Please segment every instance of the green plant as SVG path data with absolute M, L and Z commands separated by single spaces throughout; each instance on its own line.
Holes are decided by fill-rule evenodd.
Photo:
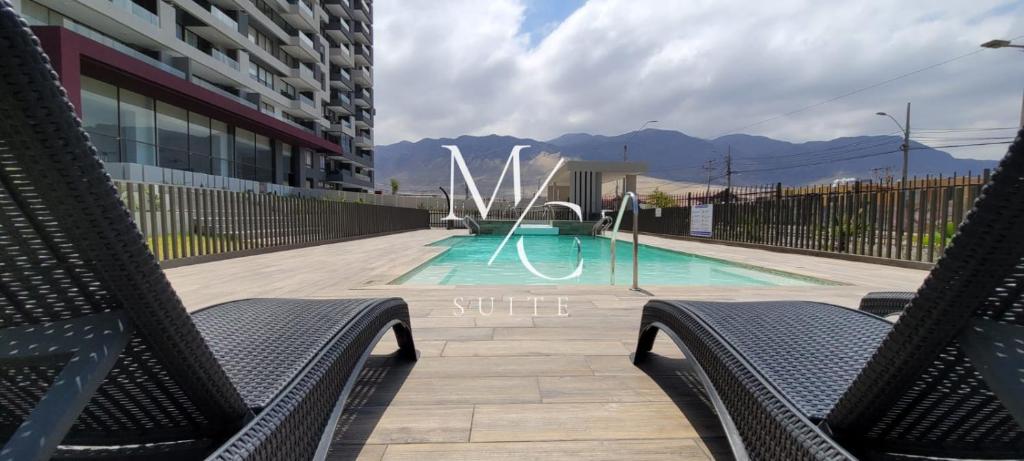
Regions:
M 933 235 L 926 234 L 922 237 L 924 246 L 931 246 L 933 241 L 937 244 L 941 244 L 944 233 L 945 235 L 945 242 L 947 246 L 951 243 L 952 237 L 956 234 L 957 226 L 952 222 L 947 222 L 944 229 L 937 230 Z
M 395 178 L 391 178 L 390 181 L 390 186 L 392 193 L 392 195 L 396 195 L 399 189 L 400 185 L 399 181 Z
M 676 203 L 674 199 L 666 193 L 657 188 L 649 194 L 648 194 L 645 201 L 649 204 L 657 208 L 666 208 L 675 207 Z

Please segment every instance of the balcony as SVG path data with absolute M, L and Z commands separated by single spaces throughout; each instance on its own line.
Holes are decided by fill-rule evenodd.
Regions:
M 353 19 L 368 23 L 372 22 L 372 13 L 368 4 L 363 0 L 351 0 L 351 12 Z
M 341 169 L 329 171 L 326 176 L 326 181 L 329 182 L 355 186 L 371 188 L 374 186 L 370 176 L 364 174 L 352 172 L 351 170 Z
M 321 85 L 315 71 L 308 66 L 300 64 L 299 66 L 291 69 L 288 75 L 281 78 L 283 80 L 301 91 L 312 90 L 322 90 Z
M 367 108 L 372 106 L 373 100 L 372 96 L 368 90 L 364 89 L 355 92 L 355 97 L 354 102 L 356 106 L 363 108 Z
M 373 144 L 372 135 L 364 132 L 354 137 L 354 143 L 357 147 L 361 147 L 369 149 L 373 149 Z
M 333 39 L 345 44 L 352 43 L 351 31 L 347 21 L 333 16 L 330 21 L 323 27 L 326 34 Z
M 235 71 L 239 71 L 240 67 L 238 61 L 232 58 L 225 53 L 215 48 L 211 49 L 209 55 L 214 59 L 229 66 Z
M 318 30 L 319 26 L 312 8 L 305 2 L 309 0 L 288 0 L 288 7 L 280 13 L 287 23 L 299 30 Z
M 334 15 L 340 16 L 345 19 L 350 19 L 350 4 L 349 0 L 322 0 L 322 4 L 326 11 Z
M 360 129 L 367 129 L 373 127 L 373 117 L 370 111 L 364 110 L 357 110 L 355 114 L 356 127 Z
M 349 71 L 340 68 L 336 68 L 331 73 L 329 77 L 330 81 L 330 86 L 333 88 L 348 91 L 353 88 L 353 80 Z
M 354 59 L 351 52 L 346 45 L 342 44 L 341 46 L 331 46 L 329 49 L 329 55 L 331 63 L 339 66 L 348 67 L 354 67 Z
M 357 69 L 352 72 L 353 77 L 352 81 L 361 86 L 366 87 L 373 87 L 372 75 L 370 71 L 365 67 Z
M 332 91 L 329 103 L 328 102 L 327 108 L 335 111 L 342 115 L 350 115 L 353 111 L 353 107 L 351 99 L 347 95 L 340 91 Z
M 110 0 L 110 3 L 117 8 L 130 12 L 134 16 L 154 26 L 159 27 L 159 19 L 158 15 L 136 3 L 131 0 Z
M 326 131 L 333 133 L 340 133 L 345 134 L 351 137 L 354 137 L 355 131 L 354 124 L 348 120 L 348 117 L 342 117 L 335 120 L 332 120 L 330 126 Z
M 303 32 L 297 31 L 295 35 L 290 36 L 286 42 L 280 46 L 286 52 L 302 60 L 320 61 L 320 55 L 315 46 L 313 41 Z
M 366 45 L 357 43 L 353 46 L 355 59 L 355 64 L 358 66 L 371 66 L 373 62 L 372 55 L 372 49 Z
M 200 78 L 196 76 L 193 76 L 191 82 L 197 85 L 221 95 L 253 109 L 258 109 L 258 105 L 254 102 L 232 93 Z
M 285 107 L 286 111 L 293 116 L 305 119 L 317 119 L 322 118 L 322 111 L 317 102 L 310 98 L 302 94 L 298 94 L 295 99 L 290 101 L 290 105 Z
M 217 46 L 229 48 L 237 48 L 245 40 L 238 32 L 238 23 L 229 15 L 215 6 L 210 5 L 209 11 L 197 8 L 190 12 L 196 16 L 186 16 L 184 20 L 184 26 L 189 30 Z
M 182 79 L 186 78 L 185 72 L 168 64 L 156 59 L 137 50 L 120 41 L 114 39 L 85 26 L 72 21 L 66 18 L 64 22 L 64 27 L 78 34 L 153 66 Z
M 372 28 L 367 25 L 367 23 L 359 22 L 354 22 L 351 33 L 354 40 L 359 43 L 366 45 L 372 45 Z

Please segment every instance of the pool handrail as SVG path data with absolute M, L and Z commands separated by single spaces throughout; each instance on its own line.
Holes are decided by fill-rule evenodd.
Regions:
M 470 234 L 480 234 L 480 227 L 476 220 L 470 216 L 463 216 L 463 223 L 466 227 L 469 230 Z
M 611 285 L 615 285 L 616 244 L 617 240 L 617 235 L 621 222 L 627 200 L 631 200 L 632 206 L 632 217 L 633 221 L 632 225 L 633 239 L 633 278 L 631 290 L 639 290 L 638 281 L 638 225 L 639 205 L 637 197 L 634 192 L 626 192 L 620 205 L 611 236 L 611 260 L 610 281 Z
M 591 235 L 595 236 L 602 235 L 604 231 L 608 229 L 612 225 L 612 220 L 610 216 L 602 216 L 599 221 L 595 222 L 593 226 L 591 231 Z

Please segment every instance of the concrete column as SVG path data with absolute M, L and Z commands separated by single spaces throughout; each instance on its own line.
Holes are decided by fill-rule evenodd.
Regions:
M 62 27 L 52 26 L 45 26 L 41 27 L 34 27 L 33 30 L 40 42 L 40 45 L 49 58 L 51 66 L 57 73 L 61 83 L 66 91 L 68 98 L 75 108 L 77 115 L 81 117 L 81 77 L 80 64 L 81 58 L 79 49 L 74 46 L 75 40 L 66 39 L 72 32 Z
M 636 193 L 637 189 L 637 175 L 633 174 L 626 174 L 625 177 L 625 192 L 632 192 Z
M 176 36 L 175 27 L 176 29 L 176 18 L 174 6 L 170 3 L 165 1 L 157 1 L 157 10 L 160 26 L 160 31 L 161 35 L 168 38 L 172 38 Z

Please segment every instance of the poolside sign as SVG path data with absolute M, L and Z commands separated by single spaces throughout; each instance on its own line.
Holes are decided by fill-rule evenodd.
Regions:
M 514 146 L 505 164 L 489 201 L 485 204 L 458 146 L 452 145 L 442 145 L 450 154 L 450 190 L 454 190 L 456 166 L 461 174 L 482 218 L 486 219 L 510 166 L 512 174 L 514 205 L 518 206 L 522 199 L 522 193 L 520 171 L 520 151 L 531 146 L 527 145 L 518 145 Z M 564 159 L 560 158 L 527 205 L 508 233 L 491 256 L 488 262 L 489 267 L 512 236 L 521 225 L 523 220 L 539 198 L 541 193 L 564 163 Z M 552 277 L 544 274 L 531 264 L 526 254 L 523 237 L 520 236 L 516 245 L 519 258 L 524 267 L 533 274 L 544 279 L 556 281 L 577 278 L 582 274 L 584 259 L 580 258 L 574 271 L 564 277 Z M 557 201 L 547 201 L 545 206 L 564 206 L 574 212 L 581 223 L 583 219 L 580 206 L 571 202 Z M 449 214 L 442 220 L 457 221 L 462 219 L 455 215 L 454 196 L 449 196 Z M 575 243 L 580 244 L 578 238 Z
M 700 237 L 712 237 L 713 209 L 713 205 L 709 204 L 702 204 L 691 207 L 690 222 L 690 235 Z

